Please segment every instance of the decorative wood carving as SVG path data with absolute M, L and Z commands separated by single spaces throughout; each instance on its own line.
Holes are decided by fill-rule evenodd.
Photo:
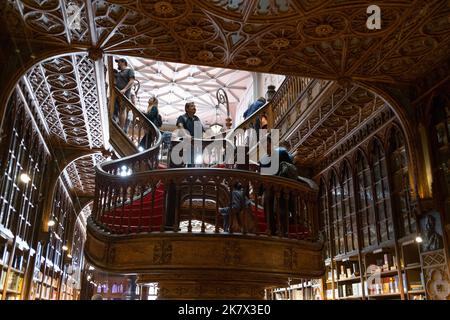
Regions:
M 112 272 L 138 274 L 138 283 L 158 282 L 161 290 L 159 298 L 223 298 L 243 298 L 262 299 L 264 288 L 275 286 L 286 286 L 288 277 L 320 277 L 324 271 L 324 265 L 320 244 L 295 240 L 284 240 L 277 238 L 265 239 L 247 236 L 236 237 L 232 240 L 226 239 L 226 236 L 213 234 L 171 233 L 145 234 L 126 236 L 115 236 L 112 241 L 109 235 L 96 228 L 91 219 L 88 219 L 88 238 L 85 248 L 85 256 L 88 262 L 101 270 Z M 224 263 L 224 255 L 221 249 L 230 252 L 228 263 Z M 111 247 L 115 249 L 114 261 L 105 252 L 111 252 Z M 240 253 L 238 258 L 234 254 L 230 249 Z
M 171 263 L 172 253 L 172 245 L 170 241 L 166 241 L 162 240 L 164 241 L 157 242 L 154 247 L 153 254 L 153 262 L 156 264 L 169 264 Z
M 224 244 L 223 250 L 224 256 L 224 261 L 225 265 L 236 265 L 241 263 L 241 251 L 240 243 L 236 241 L 226 241 Z
M 443 250 L 439 250 L 428 253 L 423 253 L 422 256 L 423 265 L 424 267 L 428 267 L 438 265 L 445 264 L 445 254 Z
M 427 280 L 426 287 L 427 292 L 431 300 L 446 300 L 450 299 L 450 282 L 446 266 L 440 266 L 442 267 L 437 267 L 426 270 L 426 276 Z
M 68 165 L 62 173 L 66 180 L 69 187 L 75 194 L 80 195 L 89 195 L 93 196 L 95 189 L 95 167 L 96 165 L 105 161 L 105 157 L 99 153 L 94 154 L 85 156 L 78 159 Z
M 23 81 L 29 84 L 28 88 L 32 89 L 31 95 L 36 102 L 39 114 L 42 121 L 51 135 L 55 136 L 67 144 L 92 148 L 99 148 L 103 146 L 102 122 L 100 116 L 100 108 L 98 100 L 98 91 L 94 63 L 84 54 L 71 54 L 45 61 L 36 65 L 23 77 Z
M 346 137 L 333 146 L 333 147 L 320 162 L 317 168 L 318 171 L 322 171 L 362 142 L 379 128 L 383 125 L 390 122 L 396 118 L 391 108 L 385 105 L 380 109 L 376 111 L 370 121 L 365 124 L 357 129 L 350 137 Z
M 88 218 L 87 229 L 88 236 L 85 248 L 85 253 L 88 260 L 99 268 L 112 272 L 127 273 L 155 273 L 166 270 L 168 274 L 177 273 L 184 269 L 201 271 L 206 269 L 219 271 L 232 277 L 228 272 L 238 269 L 242 271 L 259 273 L 278 274 L 315 277 L 323 274 L 323 258 L 320 243 L 315 243 L 297 240 L 289 240 L 273 238 L 269 239 L 252 236 L 235 237 L 231 240 L 226 239 L 224 235 L 216 234 L 168 233 L 132 235 L 128 236 L 115 236 L 112 242 L 108 234 L 98 229 L 92 221 Z M 229 251 L 228 264 L 224 260 L 225 253 L 218 251 L 221 247 L 225 250 L 224 241 L 234 243 L 226 249 L 234 248 L 238 254 Z M 115 256 L 114 263 L 108 260 L 108 254 L 110 248 L 115 248 Z M 170 264 L 170 270 L 166 268 Z
M 285 136 L 290 145 L 297 150 L 296 162 L 300 165 L 314 165 L 320 163 L 321 166 L 325 165 L 323 159 L 333 150 L 351 133 L 382 110 L 390 109 L 379 97 L 363 88 L 354 85 L 347 89 L 333 85 L 328 87 L 328 92 L 322 93 L 322 98 L 314 100 L 307 108 L 306 116 L 301 116 L 297 122 L 291 127 L 295 130 Z M 337 149 L 338 153 L 343 151 L 342 146 Z M 369 127 L 374 125 L 370 123 Z
M 67 46 L 98 47 L 107 53 L 126 54 L 168 61 L 298 75 L 329 79 L 337 79 L 345 77 L 361 80 L 410 83 L 426 74 L 430 68 L 446 60 L 449 54 L 449 35 L 450 25 L 447 18 L 450 10 L 445 1 L 414 2 L 402 0 L 388 6 L 382 5 L 382 29 L 369 31 L 366 26 L 367 16 L 367 4 L 344 1 L 337 4 L 332 0 L 311 1 L 307 0 L 289 1 L 193 0 L 185 1 L 178 0 L 162 1 L 125 0 L 57 1 L 20 0 L 9 3 L 6 9 L 10 11 L 9 25 L 19 25 L 21 20 L 25 26 L 11 30 L 14 36 Z M 79 8 L 79 25 L 74 27 L 69 13 L 73 4 Z
M 291 247 L 289 247 L 284 249 L 284 266 L 292 270 L 298 267 L 297 258 L 297 254 L 293 248 Z

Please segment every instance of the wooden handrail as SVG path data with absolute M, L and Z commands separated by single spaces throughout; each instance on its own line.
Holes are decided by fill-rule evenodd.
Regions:
M 233 166 L 226 168 L 181 168 L 163 169 L 159 168 L 159 158 L 162 141 L 162 135 L 152 122 L 111 84 L 110 91 L 110 111 L 113 116 L 115 99 L 119 101 L 120 110 L 119 114 L 132 115 L 129 129 L 126 133 L 131 143 L 138 145 L 145 133 L 149 134 L 148 149 L 142 152 L 116 160 L 104 162 L 96 167 L 96 184 L 93 220 L 97 225 L 112 234 L 127 234 L 137 232 L 178 231 L 180 221 L 189 221 L 189 227 L 193 219 L 201 220 L 203 233 L 205 223 L 214 223 L 216 233 L 222 228 L 223 217 L 219 209 L 226 206 L 233 209 L 233 192 L 237 185 L 241 185 L 245 194 L 253 201 L 252 214 L 247 214 L 247 209 L 241 208 L 241 212 L 230 209 L 230 223 L 235 218 L 239 220 L 243 229 L 238 230 L 231 228 L 230 232 L 251 232 L 256 235 L 277 236 L 299 239 L 316 240 L 317 228 L 314 224 L 316 212 L 317 191 L 305 184 L 294 180 L 274 176 L 262 175 L 256 172 L 237 170 Z M 300 84 L 298 80 L 287 80 L 271 102 L 256 112 L 251 118 L 266 113 L 269 117 L 269 125 L 273 126 L 272 110 L 285 98 L 281 96 Z M 226 139 L 200 139 L 202 150 L 213 144 L 225 148 L 230 146 L 234 155 L 240 147 Z M 246 220 L 257 215 L 258 210 L 262 210 L 264 230 L 247 230 Z M 180 142 L 172 141 L 170 148 Z M 124 120 L 119 122 L 119 127 L 125 124 Z M 198 139 L 192 139 L 191 143 L 197 143 Z M 215 202 L 214 208 L 211 207 L 211 201 Z M 111 58 L 108 63 L 112 66 Z
M 203 223 L 214 223 L 216 232 L 222 228 L 223 222 L 219 207 L 232 207 L 233 191 L 238 182 L 242 187 L 244 194 L 248 194 L 248 201 L 253 201 L 250 214 L 242 208 L 237 211 L 230 210 L 230 219 L 240 219 L 243 230 L 230 230 L 230 232 L 250 232 L 256 235 L 277 236 L 290 238 L 316 240 L 315 223 L 317 191 L 297 181 L 276 176 L 264 176 L 254 172 L 239 170 L 208 168 L 183 168 L 179 169 L 167 169 L 134 173 L 130 176 L 123 177 L 112 173 L 98 172 L 97 179 L 97 188 L 93 221 L 100 227 L 112 234 L 125 234 L 139 232 L 151 232 L 178 231 L 180 221 L 199 220 Z M 264 230 L 246 230 L 247 222 L 259 215 L 256 210 L 260 210 L 259 217 L 263 219 Z M 205 205 L 206 201 L 217 203 L 213 207 Z M 148 194 L 144 201 L 143 194 Z M 264 195 L 265 201 L 259 196 Z M 158 193 L 160 198 L 156 200 Z
M 281 121 L 303 97 L 305 93 L 317 80 L 310 78 L 304 78 L 289 76 L 282 83 L 272 99 L 240 124 L 232 130 L 228 132 L 227 137 L 229 138 L 233 137 L 237 145 L 244 145 L 248 144 L 248 138 L 245 132 L 249 129 L 256 129 L 256 125 L 257 121 L 261 122 L 263 116 L 265 116 L 267 121 L 267 129 L 273 129 L 278 127 Z M 243 131 L 245 135 L 241 135 Z

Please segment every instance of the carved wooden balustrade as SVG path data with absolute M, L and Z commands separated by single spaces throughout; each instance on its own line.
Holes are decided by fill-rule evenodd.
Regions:
M 120 129 L 134 146 L 138 147 L 145 135 L 145 133 L 152 129 L 151 128 L 150 122 L 142 112 L 133 105 L 131 101 L 118 90 L 117 87 L 113 87 L 111 96 L 112 104 L 114 105 L 115 100 L 118 99 L 119 115 L 117 119 L 113 116 L 113 121 L 114 125 L 118 126 Z M 114 111 L 112 110 L 111 115 Z
M 102 270 L 119 273 L 138 274 L 138 283 L 159 282 L 159 299 L 263 299 L 265 288 L 286 286 L 289 277 L 320 277 L 324 272 L 323 243 L 317 239 L 317 191 L 311 187 L 294 180 L 242 170 L 223 168 L 184 168 L 152 170 L 157 165 L 157 159 L 150 158 L 151 165 L 144 165 L 146 152 L 134 155 L 142 160 L 130 163 L 132 157 L 113 161 L 97 167 L 96 190 L 93 214 L 88 218 L 85 254 L 87 261 Z M 242 186 L 243 194 L 247 195 L 246 207 L 241 210 L 230 210 L 230 232 L 225 232 L 220 208 L 232 207 L 233 191 L 238 183 Z M 121 175 L 124 163 L 139 170 Z
M 191 227 L 193 219 L 202 223 L 201 232 L 205 232 L 205 224 L 213 224 L 215 233 L 223 232 L 223 219 L 218 208 L 231 207 L 233 187 L 238 183 L 243 186 L 243 191 L 251 202 L 249 211 L 235 212 L 231 210 L 230 222 L 237 216 L 243 228 L 238 232 L 247 233 L 246 227 L 250 223 L 250 219 L 259 226 L 252 226 L 254 235 L 275 236 L 299 239 L 316 240 L 317 221 L 315 221 L 317 193 L 308 186 L 293 180 L 272 176 L 264 176 L 253 172 L 216 168 L 178 168 L 134 173 L 128 176 L 109 174 L 100 170 L 97 175 L 97 192 L 94 204 L 93 222 L 104 230 L 112 234 L 120 234 L 162 232 L 168 230 L 178 232 L 180 221 L 186 221 Z M 189 227 L 188 232 L 193 230 Z
M 231 130 L 227 137 L 233 138 L 237 146 L 248 145 L 250 137 L 251 131 L 247 131 L 250 129 L 272 129 L 277 127 L 285 116 L 289 114 L 291 110 L 299 101 L 304 95 L 304 94 L 317 80 L 310 78 L 288 76 L 283 82 L 272 99 L 240 124 L 232 131 Z
M 264 297 L 264 288 L 285 286 L 289 277 L 320 277 L 324 271 L 322 242 L 318 240 L 317 190 L 308 184 L 294 180 L 250 171 L 248 146 L 242 145 L 238 146 L 227 138 L 203 139 L 173 139 L 166 149 L 167 155 L 165 163 L 161 161 L 162 136 L 159 130 L 114 87 L 110 95 L 112 109 L 117 96 L 122 115 L 133 115 L 126 131 L 124 118 L 111 124 L 137 148 L 145 133 L 148 138 L 148 149 L 117 160 L 105 162 L 96 167 L 96 186 L 93 213 L 88 219 L 85 255 L 88 262 L 105 271 L 132 274 L 138 274 L 138 283 L 159 282 L 159 298 L 203 298 L 241 298 L 260 299 Z M 235 208 L 233 201 L 238 189 L 244 195 L 239 208 Z M 282 103 L 290 103 L 292 98 L 275 98 L 273 102 L 280 108 Z M 175 164 L 176 150 L 185 163 Z M 275 117 L 267 112 L 271 128 Z M 229 229 L 224 228 L 225 217 L 229 217 Z M 294 89 L 293 80 L 288 87 Z M 267 108 L 255 113 L 260 114 Z

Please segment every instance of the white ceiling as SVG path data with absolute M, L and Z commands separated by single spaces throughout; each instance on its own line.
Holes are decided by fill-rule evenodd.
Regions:
M 216 93 L 219 88 L 223 88 L 228 96 L 231 116 L 233 117 L 236 108 L 245 95 L 246 90 L 253 82 L 251 72 L 200 66 L 188 65 L 177 63 L 162 62 L 146 59 L 131 57 L 125 57 L 135 72 L 136 79 L 140 81 L 141 86 L 138 95 L 137 105 L 145 110 L 150 95 L 156 95 L 159 101 L 159 110 L 165 124 L 175 124 L 177 117 L 185 112 L 184 107 L 186 102 L 193 101 L 197 107 L 197 115 L 206 127 L 216 122 L 216 111 L 215 107 L 217 104 Z M 223 124 L 226 117 L 226 108 L 220 108 L 218 122 Z

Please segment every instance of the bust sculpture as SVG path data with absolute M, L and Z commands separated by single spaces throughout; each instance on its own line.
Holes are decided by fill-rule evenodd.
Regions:
M 436 223 L 435 219 L 432 215 L 428 215 L 426 218 L 425 231 L 425 238 L 424 240 L 422 249 L 424 252 L 437 250 L 443 248 L 443 240 L 441 235 L 436 232 Z

